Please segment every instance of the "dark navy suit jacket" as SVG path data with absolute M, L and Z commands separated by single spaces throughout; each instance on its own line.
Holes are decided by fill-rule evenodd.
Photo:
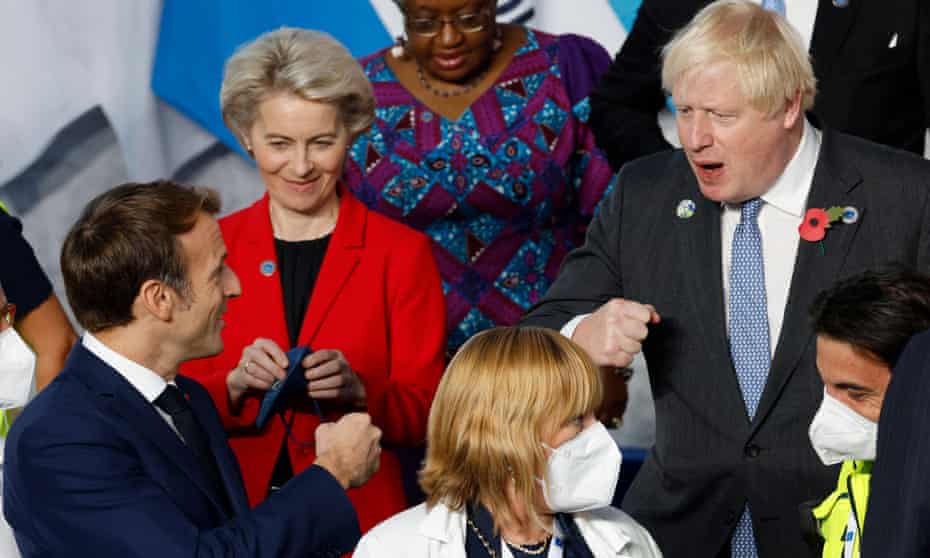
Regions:
M 930 374 L 930 330 L 914 337 L 902 353 L 895 367 L 883 403 L 879 422 L 877 455 L 874 466 L 862 540 L 862 558 L 916 558 L 930 555 L 930 484 L 927 477 L 930 470 Z
M 326 470 L 316 466 L 295 477 L 285 488 L 250 511 L 238 466 L 229 446 L 216 409 L 206 391 L 197 383 L 179 375 L 176 380 L 208 435 L 232 509 L 231 516 L 194 456 L 156 410 L 127 380 L 78 342 L 59 377 L 26 408 L 9 433 L 5 450 L 3 508 L 24 558 L 88 555 L 97 557 L 280 557 L 339 556 L 352 550 L 360 535 L 355 511 L 340 484 Z

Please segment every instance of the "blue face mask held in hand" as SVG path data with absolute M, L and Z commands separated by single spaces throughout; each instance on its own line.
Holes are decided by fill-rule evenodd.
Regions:
M 308 381 L 305 376 L 305 370 L 301 363 L 305 357 L 313 351 L 307 346 L 298 346 L 286 352 L 288 363 L 285 379 L 277 380 L 266 393 L 261 403 L 255 423 L 255 427 L 261 429 L 271 416 L 284 410 L 287 401 L 294 397 L 301 396 L 306 397 Z M 317 401 L 312 399 L 316 414 L 322 418 L 322 414 Z

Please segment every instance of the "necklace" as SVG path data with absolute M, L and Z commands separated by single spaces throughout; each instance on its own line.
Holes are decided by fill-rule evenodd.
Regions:
M 484 70 L 473 79 L 464 85 L 454 90 L 449 91 L 437 89 L 428 82 L 418 61 L 416 64 L 416 71 L 419 82 L 423 88 L 432 94 L 444 98 L 464 95 L 474 89 L 476 85 L 482 81 L 488 72 L 488 68 Z
M 523 545 L 504 540 L 505 543 L 512 548 L 517 550 L 527 555 L 535 556 L 542 555 L 547 549 L 552 536 L 550 533 L 542 542 L 529 545 Z
M 542 555 L 548 548 L 552 536 L 550 532 L 546 537 L 542 543 L 538 543 L 534 545 L 523 545 L 509 542 L 505 540 L 506 544 L 525 554 L 533 556 Z M 467 522 L 491 558 L 497 558 L 497 554 L 491 546 L 480 530 L 473 522 L 470 518 L 466 517 Z M 538 546 L 537 548 L 532 548 Z

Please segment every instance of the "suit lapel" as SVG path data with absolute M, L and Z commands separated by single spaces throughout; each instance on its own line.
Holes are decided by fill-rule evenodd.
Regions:
M 243 488 L 244 484 L 238 464 L 229 446 L 226 433 L 218 419 L 218 415 L 213 411 L 214 403 L 207 397 L 200 397 L 204 392 L 188 387 L 193 381 L 179 375 L 175 380 L 184 392 L 189 394 L 191 407 L 196 418 L 204 429 L 220 473 L 225 491 L 233 508 L 231 512 L 235 516 L 249 509 L 247 498 Z
M 824 134 L 821 149 L 806 208 L 828 208 L 834 206 L 854 206 L 860 211 L 859 221 L 851 224 L 835 223 L 827 229 L 825 238 L 820 242 L 799 241 L 798 251 L 780 336 L 754 424 L 756 429 L 777 400 L 785 384 L 796 369 L 799 361 L 813 337 L 808 315 L 809 308 L 818 293 L 833 284 L 839 274 L 863 218 L 867 218 L 865 211 L 856 195 L 856 188 L 862 181 L 861 175 L 852 167 L 841 162 L 842 154 L 838 152 L 834 133 L 828 130 Z
M 275 340 L 286 351 L 289 347 L 289 343 L 280 274 L 280 268 L 274 242 L 274 235 L 269 212 L 269 198 L 268 193 L 250 208 L 247 222 L 238 238 L 234 240 L 247 243 L 251 246 L 244 254 L 242 262 L 235 265 L 236 271 L 243 283 L 243 291 L 253 289 L 257 292 L 267 293 L 265 296 L 248 298 L 256 304 L 247 310 L 248 314 L 261 317 L 263 331 L 262 336 Z
M 364 247 L 364 235 L 367 218 L 367 209 L 344 188 L 340 186 L 340 213 L 315 286 L 310 301 L 298 338 L 301 344 L 306 344 L 314 348 L 312 343 L 339 295 L 358 265 L 362 248 Z
M 863 0 L 850 0 L 845 8 L 839 8 L 833 5 L 833 0 L 819 0 L 813 33 L 811 40 L 810 52 L 815 66 L 815 74 L 821 79 L 832 74 L 831 70 L 836 66 L 836 59 L 849 34 L 849 30 L 855 20 L 860 4 Z
M 694 315 L 699 316 L 702 324 L 701 333 L 705 343 L 705 355 L 716 360 L 708 371 L 720 371 L 720 375 L 713 379 L 723 397 L 729 399 L 721 408 L 743 409 L 744 405 L 730 356 L 728 336 L 726 329 L 726 302 L 723 295 L 721 229 L 721 207 L 719 203 L 709 200 L 702 195 L 691 172 L 689 168 L 685 174 L 690 199 L 696 203 L 695 215 L 689 219 L 677 219 L 676 222 L 683 232 L 681 236 L 683 261 L 682 269 L 687 271 L 688 298 L 694 306 Z
M 227 517 L 227 511 L 213 489 L 212 484 L 193 454 L 150 403 L 122 376 L 88 350 L 79 342 L 74 351 L 76 360 L 74 368 L 82 373 L 86 382 L 96 394 L 101 405 L 113 414 L 119 416 L 164 456 L 163 464 L 181 471 L 207 498 L 221 517 Z M 188 487 L 165 484 L 164 488 L 175 500 L 186 501 Z

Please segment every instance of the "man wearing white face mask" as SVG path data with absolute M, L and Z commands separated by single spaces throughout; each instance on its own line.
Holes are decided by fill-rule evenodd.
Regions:
M 627 514 L 610 506 L 618 478 L 622 457 L 615 442 L 593 413 L 601 402 L 603 390 L 599 373 L 582 349 L 555 331 L 529 327 L 489 329 L 471 338 L 453 358 L 443 377 L 430 410 L 426 460 L 419 479 L 428 501 L 387 519 L 364 536 L 355 551 L 354 558 L 600 558 L 661 558 L 661 553 L 649 533 Z
M 869 495 L 872 468 L 876 455 L 878 422 L 892 370 L 907 342 L 914 334 L 930 328 L 930 276 L 900 268 L 889 268 L 861 273 L 842 281 L 819 295 L 811 309 L 814 330 L 817 334 L 817 366 L 824 385 L 824 399 L 810 425 L 809 434 L 813 448 L 825 465 L 842 464 L 836 490 L 812 510 L 813 526 L 822 539 L 824 557 L 858 558 Z
M 5 438 L 8 427 L 6 410 L 22 407 L 28 401 L 35 374 L 36 356 L 13 327 L 15 315 L 15 306 L 8 301 L 2 286 L 0 284 L 0 472 L 2 472 L 2 462 Z M 9 558 L 20 556 L 12 532 L 5 520 L 0 519 L 0 557 Z

